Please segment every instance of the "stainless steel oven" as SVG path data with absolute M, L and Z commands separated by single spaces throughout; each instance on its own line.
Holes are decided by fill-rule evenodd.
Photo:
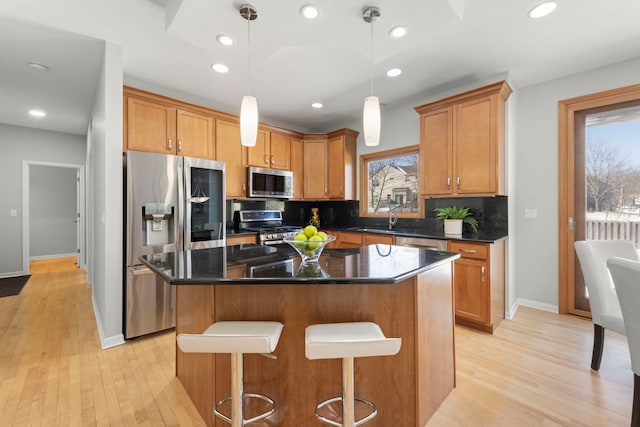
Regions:
M 257 232 L 258 243 L 262 245 L 271 245 L 284 243 L 283 239 L 286 237 L 293 237 L 302 227 L 282 225 L 282 212 L 277 210 L 243 210 L 234 212 L 234 227 L 236 231 L 251 232 Z

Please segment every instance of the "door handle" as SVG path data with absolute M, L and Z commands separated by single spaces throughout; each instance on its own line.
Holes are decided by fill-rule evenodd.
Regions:
M 167 150 L 171 150 L 172 148 L 172 142 L 171 138 L 168 138 L 167 149 Z
M 178 139 L 178 152 L 181 152 L 182 150 L 182 143 L 181 139 Z

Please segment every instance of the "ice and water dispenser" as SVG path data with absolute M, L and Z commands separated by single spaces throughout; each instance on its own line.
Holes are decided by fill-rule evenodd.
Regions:
M 174 206 L 167 203 L 145 203 L 142 207 L 143 225 L 142 235 L 143 245 L 147 246 L 171 244 L 175 243 L 175 232 L 174 228 L 176 221 L 173 220 L 174 212 Z

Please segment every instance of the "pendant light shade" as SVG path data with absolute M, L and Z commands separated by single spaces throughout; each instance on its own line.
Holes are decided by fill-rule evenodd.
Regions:
M 258 109 L 256 97 L 251 96 L 251 67 L 250 44 L 250 21 L 257 19 L 257 11 L 253 6 L 246 4 L 242 4 L 239 11 L 242 17 L 247 20 L 248 60 L 248 77 L 249 95 L 243 97 L 241 105 L 240 118 L 240 123 L 241 145 L 251 147 L 256 145 L 258 125 Z
M 363 115 L 363 127 L 365 142 L 365 146 L 378 146 L 380 139 L 381 120 L 380 107 L 378 97 L 374 96 L 365 97 Z
M 256 98 L 252 96 L 244 96 L 242 100 L 240 116 L 240 123 L 241 141 L 242 145 L 252 147 L 256 145 L 258 125 L 258 107 Z
M 371 92 L 370 96 L 365 98 L 363 113 L 363 131 L 366 146 L 378 146 L 380 141 L 381 117 L 379 99 L 373 95 L 373 24 L 380 16 L 380 9 L 374 6 L 368 6 L 363 11 L 363 20 L 370 24 L 370 57 L 371 61 L 370 80 L 370 88 Z

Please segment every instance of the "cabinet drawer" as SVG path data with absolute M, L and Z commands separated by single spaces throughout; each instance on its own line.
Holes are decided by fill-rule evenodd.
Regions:
M 449 251 L 452 252 L 458 253 L 464 258 L 480 259 L 485 260 L 488 258 L 488 245 L 486 244 L 469 243 L 456 241 L 449 241 Z
M 349 244 L 356 244 L 358 247 L 362 245 L 362 233 L 361 233 L 340 232 L 339 235 L 340 244 L 346 243 Z

